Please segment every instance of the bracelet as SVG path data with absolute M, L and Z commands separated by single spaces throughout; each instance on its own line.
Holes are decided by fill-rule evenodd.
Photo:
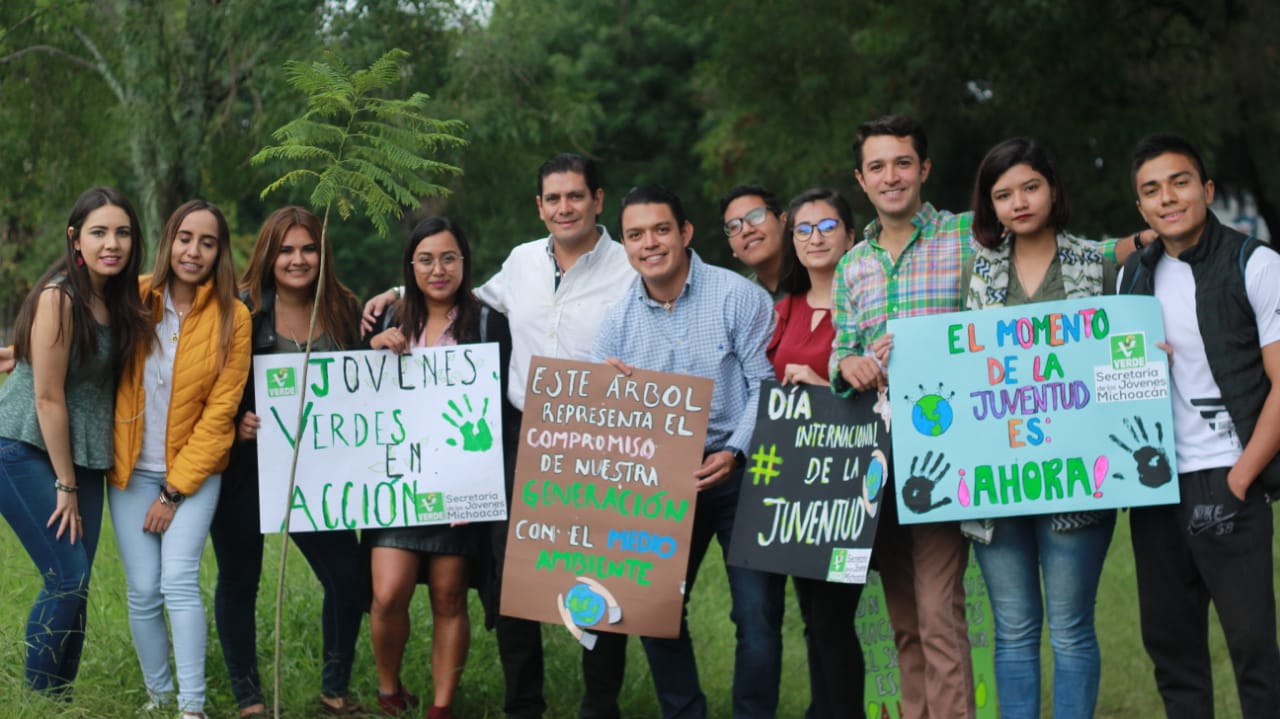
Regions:
M 1133 240 L 1136 250 L 1141 250 L 1145 247 L 1141 239 L 1141 230 L 1133 235 Z
M 78 487 L 74 485 L 70 485 L 64 484 L 59 480 L 55 478 L 54 486 L 56 491 L 68 493 L 74 493 L 78 492 Z

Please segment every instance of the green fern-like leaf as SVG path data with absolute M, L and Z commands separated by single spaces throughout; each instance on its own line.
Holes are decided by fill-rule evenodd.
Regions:
M 308 97 L 305 113 L 277 129 L 271 136 L 278 144 L 261 149 L 252 159 L 253 164 L 276 162 L 291 168 L 266 186 L 263 196 L 278 189 L 316 182 L 310 198 L 319 215 L 335 208 L 344 219 L 359 211 L 384 235 L 390 230 L 390 221 L 425 198 L 447 194 L 447 187 L 433 183 L 432 178 L 457 174 L 460 169 L 433 156 L 464 144 L 462 123 L 429 117 L 429 96 L 417 92 L 404 99 L 384 96 L 401 78 L 401 65 L 409 53 L 397 49 L 389 52 L 364 69 L 354 70 L 335 55 L 327 54 L 323 60 L 307 63 L 292 60 L 285 68 L 289 82 Z

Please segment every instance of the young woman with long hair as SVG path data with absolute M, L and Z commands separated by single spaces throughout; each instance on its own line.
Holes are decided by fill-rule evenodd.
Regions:
M 304 351 L 309 338 L 315 352 L 359 349 L 359 308 L 355 296 L 337 280 L 331 253 L 326 245 L 324 288 L 319 292 L 321 223 L 311 211 L 290 205 L 271 213 L 263 224 L 247 268 L 240 282 L 241 296 L 252 314 L 252 352 L 258 354 Z M 256 603 L 262 566 L 263 538 L 259 530 L 259 481 L 288 482 L 288 477 L 258 477 L 256 436 L 262 422 L 255 412 L 253 379 L 249 379 L 237 419 L 237 433 L 212 526 L 212 537 L 219 570 L 214 599 L 216 626 L 241 717 L 267 713 L 258 670 L 256 638 Z M 364 606 L 365 586 L 361 579 L 362 555 L 354 530 L 319 532 L 293 532 L 290 536 L 314 571 L 324 591 L 321 619 L 323 654 L 319 711 L 330 716 L 357 716 L 364 710 L 348 696 L 351 669 Z M 318 307 L 315 335 L 307 335 L 313 307 Z
M 113 466 L 108 473 L 110 510 L 127 585 L 130 628 L 151 707 L 167 707 L 174 699 L 174 673 L 169 666 L 171 630 L 177 682 L 177 705 L 184 719 L 204 718 L 207 628 L 200 586 L 200 564 L 220 486 L 220 473 L 226 466 L 235 431 L 234 420 L 248 374 L 250 359 L 250 322 L 247 310 L 237 297 L 229 230 L 221 210 L 204 200 L 190 200 L 173 212 L 161 233 L 153 274 L 140 282 L 152 329 L 149 351 L 129 356 L 116 393 Z
M 451 706 L 468 654 L 470 626 L 466 600 L 472 561 L 484 555 L 483 536 L 478 527 L 439 525 L 365 531 L 365 538 L 371 549 L 373 595 L 370 624 L 379 688 L 378 704 L 385 713 L 402 714 L 418 704 L 418 699 L 401 686 L 400 670 L 410 628 L 409 607 L 421 571 L 426 571 L 432 609 L 431 669 L 434 695 L 427 719 L 452 719 Z M 404 296 L 388 315 L 388 328 L 371 338 L 371 347 L 403 353 L 413 348 L 483 342 L 499 342 L 504 393 L 510 354 L 510 334 L 505 316 L 484 306 L 473 294 L 469 243 L 458 225 L 446 217 L 430 217 L 420 222 L 411 233 L 403 254 Z M 514 412 L 503 400 L 504 421 Z
M 143 242 L 136 213 L 127 199 L 114 189 L 99 186 L 81 194 L 67 221 L 65 254 L 39 278 L 21 306 L 15 326 L 14 371 L 0 389 L 0 511 L 35 564 L 44 584 L 30 612 L 26 633 L 26 684 L 35 690 L 66 697 L 77 673 L 84 640 L 86 608 L 92 565 L 99 537 L 104 491 L 103 473 L 112 463 L 111 414 L 123 357 L 133 356 L 146 342 L 146 325 L 138 290 L 138 269 Z
M 835 331 L 830 318 L 832 286 L 838 262 L 853 245 L 857 236 L 849 203 L 833 189 L 815 188 L 796 196 L 788 206 L 783 247 L 782 273 L 779 289 L 786 293 L 776 306 L 778 322 L 766 352 L 779 380 L 785 384 L 802 383 L 828 386 L 829 359 Z M 794 577 L 797 599 L 805 625 L 813 716 L 817 719 L 865 716 L 864 689 L 865 658 L 853 624 L 863 585 L 828 582 L 804 577 Z M 799 481 L 802 477 L 793 475 L 784 479 Z
M 995 624 L 995 670 L 1001 715 L 1007 719 L 1040 717 L 1040 637 L 1046 613 L 1054 659 L 1053 716 L 1062 719 L 1092 718 L 1097 698 L 1101 663 L 1094 622 L 1094 607 L 1102 567 L 1115 525 L 1115 510 L 992 519 L 990 542 L 974 541 L 974 549 L 989 591 Z M 1018 137 L 992 147 L 978 168 L 973 194 L 973 232 L 981 248 L 965 265 L 960 284 L 969 310 L 1114 293 L 1115 270 L 1096 244 L 1065 233 L 1070 214 L 1065 187 L 1048 153 L 1033 140 Z

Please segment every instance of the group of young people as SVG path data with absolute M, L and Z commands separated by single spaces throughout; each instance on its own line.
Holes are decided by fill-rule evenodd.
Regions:
M 877 215 L 859 234 L 846 199 L 824 187 L 801 192 L 785 207 L 762 186 L 737 186 L 720 201 L 724 236 L 752 278 L 701 261 L 680 199 L 662 186 L 635 187 L 620 200 L 618 242 L 600 221 L 605 197 L 594 162 L 559 154 L 539 167 L 536 206 L 550 235 L 516 246 L 493 277 L 473 290 L 470 245 L 457 222 L 433 216 L 415 226 L 403 250 L 403 284 L 360 307 L 326 260 L 322 285 L 318 220 L 304 208 L 283 207 L 265 221 L 247 270 L 236 283 L 226 223 L 216 206 L 196 200 L 177 209 L 163 230 L 153 274 L 139 278 L 141 231 L 127 199 L 104 187 L 85 192 L 69 218 L 65 254 L 36 284 L 17 318 L 14 368 L 0 392 L 0 508 L 45 580 L 27 627 L 27 684 L 64 697 L 75 678 L 85 631 L 85 607 L 106 489 L 128 585 L 130 625 L 151 705 L 203 717 L 205 624 L 197 576 L 204 540 L 211 535 L 219 564 L 214 618 L 241 717 L 266 713 L 256 660 L 255 612 L 263 543 L 258 527 L 258 482 L 285 479 L 257 476 L 251 354 L 372 348 L 401 352 L 420 346 L 497 341 L 503 359 L 505 483 L 511 493 L 516 439 L 531 358 L 537 355 L 714 378 L 703 461 L 690 478 L 698 490 L 684 594 L 687 604 L 711 540 L 728 549 L 762 380 L 829 385 L 838 393 L 874 391 L 889 383 L 890 354 L 913 351 L 884 333 L 889 318 L 1125 292 L 1156 295 L 1166 311 L 1181 503 L 1131 511 L 1142 633 L 1168 717 L 1213 716 L 1206 617 L 1210 600 L 1219 608 L 1245 717 L 1273 716 L 1280 706 L 1269 497 L 1280 485 L 1280 391 L 1280 255 L 1220 224 L 1208 209 L 1215 190 L 1195 149 L 1181 138 L 1159 134 L 1140 141 L 1132 163 L 1138 210 L 1150 230 L 1096 244 L 1069 234 L 1066 186 L 1045 150 L 1033 140 L 1013 139 L 994 146 L 978 167 L 970 213 L 940 212 L 921 196 L 931 168 L 925 131 L 909 117 L 888 116 L 862 124 L 854 147 L 855 174 Z M 466 591 L 477 578 L 502 665 L 506 717 L 541 717 L 546 709 L 541 624 L 498 612 L 507 523 L 291 534 L 324 587 L 320 712 L 343 717 L 364 713 L 348 691 L 362 612 L 368 609 L 381 712 L 402 715 L 421 703 L 400 678 L 415 586 L 430 585 L 432 719 L 449 717 L 471 638 Z M 1054 658 L 1053 715 L 1092 717 L 1101 674 L 1093 607 L 1116 511 L 996 519 L 973 545 L 990 593 L 996 629 L 996 683 L 1002 717 L 1040 716 L 1040 631 L 1047 615 Z M 904 717 L 973 717 L 976 713 L 962 581 L 971 543 L 954 523 L 901 525 L 887 500 L 874 547 L 898 652 Z M 794 579 L 804 625 L 813 718 L 865 716 L 863 655 L 853 624 L 862 586 Z M 781 681 L 785 576 L 728 565 L 731 619 L 736 629 L 732 700 L 734 717 L 775 717 Z M 668 719 L 708 716 L 688 627 L 674 639 L 641 637 L 662 714 Z M 582 657 L 581 718 L 619 718 L 628 638 L 604 631 Z

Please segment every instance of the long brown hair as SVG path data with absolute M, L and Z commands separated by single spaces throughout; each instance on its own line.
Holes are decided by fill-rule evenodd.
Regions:
M 129 200 L 117 190 L 107 187 L 94 187 L 81 194 L 72 209 L 67 224 L 64 256 L 52 264 L 36 282 L 24 301 L 16 318 L 14 331 L 15 357 L 30 364 L 30 336 L 40 296 L 51 285 L 60 292 L 59 313 L 63 311 L 64 303 L 71 299 L 71 324 L 69 328 L 60 322 L 57 338 L 62 339 L 64 330 L 72 332 L 72 345 L 79 348 L 80 364 L 87 362 L 97 350 L 97 325 L 91 310 L 93 291 L 87 266 L 77 263 L 79 253 L 76 248 L 84 223 L 91 212 L 107 205 L 119 207 L 130 218 L 131 248 L 123 271 L 106 279 L 103 294 L 109 317 L 112 342 L 113 374 L 118 376 L 125 358 L 144 348 L 149 330 L 138 288 L 138 277 L 144 243 L 137 215 Z
M 155 288 L 166 287 L 173 273 L 171 263 L 172 247 L 183 221 L 191 214 L 198 211 L 208 211 L 216 219 L 218 252 L 215 268 L 211 275 L 221 320 L 217 362 L 219 368 L 224 367 L 234 336 L 234 317 L 235 303 L 239 301 L 237 296 L 234 263 L 231 249 L 229 228 L 224 215 L 215 204 L 199 199 L 193 199 L 178 207 L 171 215 L 166 223 L 157 247 L 157 253 L 148 291 Z M 152 325 L 158 324 L 161 318 L 153 315 Z
M 295 226 L 302 227 L 319 247 L 322 224 L 312 212 L 299 206 L 287 206 L 277 210 L 267 217 L 261 229 L 248 266 L 240 281 L 241 291 L 246 293 L 251 312 L 256 315 L 262 311 L 263 290 L 275 287 L 274 268 L 285 235 Z M 331 248 L 326 242 L 320 249 L 323 254 L 324 268 L 322 292 L 313 298 L 318 307 L 317 321 L 321 329 L 330 336 L 339 350 L 358 348 L 360 338 L 358 322 L 359 304 L 356 297 L 336 276 Z M 317 288 L 313 283 L 312 292 Z

